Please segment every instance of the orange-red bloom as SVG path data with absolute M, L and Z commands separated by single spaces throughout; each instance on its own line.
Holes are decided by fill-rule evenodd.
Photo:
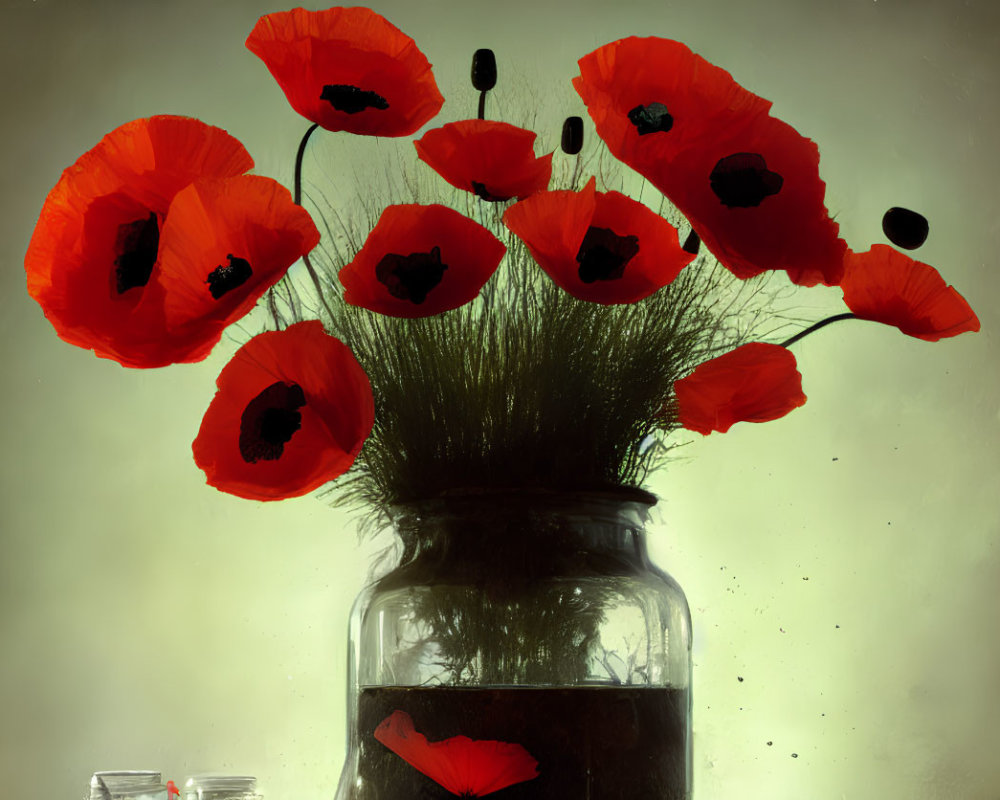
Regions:
M 608 305 L 634 302 L 648 296 L 674 280 L 680 272 L 695 256 L 681 248 L 677 230 L 670 223 L 642 204 L 618 192 L 596 193 L 596 181 L 592 178 L 580 192 L 566 191 L 540 192 L 510 207 L 503 216 L 504 224 L 525 242 L 536 261 L 559 286 L 579 299 Z
M 352 465 L 372 427 L 374 418 L 374 405 L 369 380 L 347 346 L 325 332 L 321 322 L 313 320 L 295 324 L 283 331 L 261 333 L 239 349 L 217 378 L 218 391 L 205 414 L 193 448 L 195 461 L 206 474 L 208 483 L 221 490 L 248 499 L 275 500 L 302 495 L 341 475 Z
M 246 46 L 262 59 L 297 113 L 329 130 L 381 136 L 403 136 L 412 134 L 438 113 L 444 101 L 431 72 L 431 65 L 412 39 L 375 12 L 365 7 L 336 7 L 321 11 L 308 11 L 301 8 L 261 16 L 246 41 Z
M 28 288 L 62 339 L 130 367 L 154 367 L 203 359 L 219 339 L 223 328 L 248 310 L 265 289 L 279 279 L 290 264 L 317 244 L 319 234 L 305 210 L 291 203 L 290 193 L 268 178 L 241 175 L 254 164 L 241 144 L 222 130 L 187 117 L 157 116 L 130 122 L 111 132 L 67 170 L 47 197 L 25 257 Z
M 825 186 L 818 173 L 819 153 L 814 143 L 768 113 L 772 103 L 741 88 L 728 73 L 708 63 L 679 42 L 664 39 L 631 37 L 608 44 L 580 60 L 581 75 L 574 80 L 600 135 L 615 156 L 645 176 L 683 212 L 709 250 L 739 278 L 747 278 L 769 269 L 786 270 L 793 282 L 804 286 L 839 283 L 846 246 L 824 205 Z
M 412 719 L 407 713 L 397 710 L 379 724 L 374 733 L 376 739 L 416 769 L 453 794 L 465 797 L 483 797 L 515 784 L 533 779 L 538 776 L 537 762 L 524 747 L 518 744 L 489 740 L 473 740 L 465 736 L 457 736 L 437 742 L 429 742 L 425 736 L 416 731 Z
M 536 136 L 534 132 L 505 123 L 486 120 L 472 119 L 447 124 L 429 131 L 414 143 L 419 157 L 455 187 L 474 193 L 484 200 L 497 202 L 506 201 L 513 197 L 523 198 L 547 188 L 551 177 L 551 153 L 536 159 L 533 146 Z
M 778 345 L 763 343 L 747 343 L 730 352 L 701 364 L 688 376 L 675 382 L 674 388 L 679 410 L 679 421 L 685 428 L 707 435 L 713 431 L 726 432 L 734 423 L 742 421 L 763 422 L 779 418 L 807 402 L 801 387 L 801 376 L 797 370 L 795 357 L 789 350 Z
M 389 206 L 385 209 L 355 259 L 340 270 L 339 278 L 345 290 L 344 299 L 349 303 L 391 316 L 412 318 L 430 316 L 459 307 L 475 298 L 496 269 L 506 250 L 505 246 L 485 228 L 454 210 L 441 205 L 402 204 Z
M 952 286 L 948 286 L 934 267 L 915 260 L 887 245 L 876 244 L 866 253 L 848 252 L 845 262 L 845 274 L 841 284 L 846 304 L 857 317 L 895 326 L 908 335 L 929 341 L 980 330 L 980 322 L 968 303 Z

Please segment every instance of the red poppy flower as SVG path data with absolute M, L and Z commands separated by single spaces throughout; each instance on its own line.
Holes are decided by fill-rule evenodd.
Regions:
M 318 233 L 305 211 L 291 203 L 290 194 L 268 179 L 241 175 L 254 164 L 241 144 L 225 132 L 191 118 L 158 116 L 129 122 L 108 134 L 64 173 L 45 201 L 25 257 L 28 289 L 64 340 L 131 367 L 152 367 L 204 358 L 219 338 L 223 327 L 249 309 L 256 298 L 296 259 L 317 244 Z M 249 269 L 252 273 L 240 286 L 235 276 Z
M 371 9 L 334 7 L 320 12 L 298 8 L 261 17 L 245 42 L 247 47 L 262 59 L 297 113 L 329 130 L 381 136 L 403 136 L 412 134 L 438 113 L 443 103 L 428 61 L 413 40 Z
M 846 304 L 857 317 L 895 326 L 908 335 L 929 341 L 980 330 L 980 322 L 968 303 L 952 286 L 948 286 L 934 267 L 915 260 L 887 245 L 876 244 L 866 253 L 848 252 L 845 262 L 845 273 L 841 286 Z
M 825 187 L 818 173 L 819 153 L 814 143 L 768 113 L 772 103 L 741 88 L 728 73 L 698 57 L 680 43 L 663 39 L 634 37 L 609 44 L 580 60 L 581 75 L 574 80 L 600 135 L 614 155 L 649 179 L 688 219 L 708 249 L 739 278 L 747 278 L 773 268 L 787 271 L 792 282 L 805 286 L 839 283 L 846 246 L 824 205 Z
M 797 370 L 795 357 L 789 350 L 778 345 L 763 343 L 747 343 L 730 352 L 701 364 L 688 376 L 675 382 L 674 388 L 679 410 L 679 420 L 685 428 L 707 435 L 713 431 L 726 432 L 734 423 L 742 421 L 763 422 L 779 418 L 807 402 L 801 387 L 801 376 Z
M 344 299 L 349 303 L 391 316 L 412 318 L 430 316 L 464 305 L 475 297 L 496 269 L 506 250 L 505 246 L 486 229 L 458 212 L 441 205 L 406 204 L 389 206 L 383 212 L 355 259 L 340 270 L 339 278 L 345 289 Z
M 453 794 L 465 797 L 483 797 L 515 784 L 533 779 L 538 775 L 537 762 L 521 745 L 491 740 L 473 740 L 465 736 L 457 736 L 437 742 L 428 742 L 425 736 L 416 732 L 412 719 L 406 712 L 396 710 L 375 729 L 374 737 L 406 762 Z
M 583 190 L 541 192 L 510 207 L 503 216 L 504 224 L 525 242 L 536 261 L 560 287 L 579 299 L 608 305 L 634 302 L 648 296 L 671 282 L 695 256 L 681 248 L 676 228 L 647 207 L 617 192 L 595 193 L 596 180 L 592 177 Z
M 419 156 L 453 186 L 472 192 L 487 201 L 502 202 L 514 197 L 523 198 L 547 188 L 551 177 L 551 153 L 536 159 L 533 146 L 536 136 L 534 132 L 501 122 L 473 119 L 451 123 L 429 131 L 419 140 L 414 142 Z
M 302 495 L 341 475 L 352 465 L 372 427 L 375 409 L 369 381 L 347 346 L 325 332 L 321 322 L 313 320 L 295 324 L 283 331 L 261 333 L 239 349 L 217 378 L 218 391 L 205 414 L 192 450 L 197 464 L 206 474 L 208 483 L 221 490 L 247 499 L 274 500 Z

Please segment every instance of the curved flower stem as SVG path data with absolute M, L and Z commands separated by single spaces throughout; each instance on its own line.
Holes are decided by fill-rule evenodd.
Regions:
M 319 123 L 314 123 L 307 130 L 300 142 L 296 155 L 294 171 L 294 187 L 293 200 L 295 204 L 301 206 L 302 185 L 302 162 L 307 144 L 313 132 L 319 127 Z M 318 275 L 309 258 L 309 254 L 304 254 L 302 258 L 321 303 L 332 321 L 334 317 L 332 310 L 328 304 Z
M 795 335 L 780 344 L 783 347 L 787 347 L 808 335 L 834 322 L 849 319 L 857 319 L 856 315 L 850 312 L 846 312 L 840 314 L 834 315 L 819 321 Z
M 294 193 L 293 200 L 296 205 L 301 205 L 301 179 L 302 163 L 307 143 L 313 132 L 319 127 L 319 123 L 315 123 L 309 127 L 301 140 L 297 151 L 294 170 Z

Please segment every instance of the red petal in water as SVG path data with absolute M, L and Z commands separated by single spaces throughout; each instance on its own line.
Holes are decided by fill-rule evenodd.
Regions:
M 376 739 L 419 771 L 453 794 L 461 796 L 483 797 L 515 784 L 533 779 L 538 776 L 537 762 L 521 745 L 491 740 L 473 740 L 465 736 L 456 736 L 436 742 L 429 742 L 426 737 L 415 730 L 413 720 L 407 713 L 397 710 L 382 722 L 373 733 Z

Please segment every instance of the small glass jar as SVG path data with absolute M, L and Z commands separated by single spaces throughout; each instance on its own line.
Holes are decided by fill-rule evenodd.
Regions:
M 445 798 L 452 795 L 375 735 L 402 712 L 428 744 L 461 737 L 519 745 L 537 762 L 537 776 L 504 788 L 508 800 L 689 800 L 691 791 L 691 625 L 688 604 L 678 584 L 649 560 L 644 526 L 656 497 L 637 490 L 612 493 L 527 491 L 471 492 L 393 509 L 393 522 L 402 547 L 398 566 L 360 594 L 351 613 L 348 753 L 336 800 L 400 800 L 404 798 Z M 434 747 L 431 760 L 440 760 L 448 750 Z
M 168 800 L 168 791 L 162 780 L 160 771 L 150 771 L 134 770 L 132 771 L 100 771 L 93 774 L 90 785 L 90 800 Z
M 256 778 L 251 776 L 236 776 L 216 774 L 194 775 L 186 780 L 184 788 L 184 800 L 260 800 L 261 796 L 256 791 Z

